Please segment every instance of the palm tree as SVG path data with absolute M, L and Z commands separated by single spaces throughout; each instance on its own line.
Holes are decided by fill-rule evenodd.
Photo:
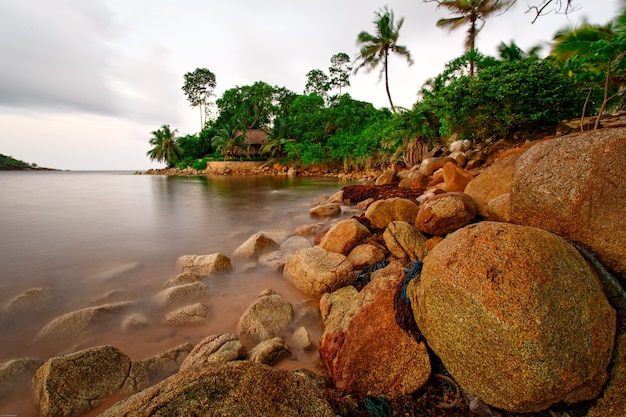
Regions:
M 388 71 L 388 58 L 390 53 L 395 53 L 406 58 L 411 66 L 413 63 L 410 53 L 406 47 L 397 44 L 400 29 L 404 21 L 403 17 L 395 24 L 393 12 L 386 7 L 375 13 L 376 17 L 374 21 L 376 28 L 376 34 L 371 34 L 365 31 L 358 34 L 357 41 L 357 45 L 362 45 L 357 61 L 361 61 L 354 71 L 356 74 L 360 68 L 365 67 L 370 71 L 382 63 L 381 76 L 384 72 L 386 90 L 392 111 L 396 112 L 389 90 Z
M 233 156 L 237 153 L 237 149 L 242 149 L 243 141 L 245 136 L 237 127 L 231 128 L 227 126 L 217 129 L 217 133 L 211 138 L 211 143 L 218 153 L 221 153 L 225 161 L 228 157 Z
M 437 27 L 453 30 L 465 25 L 469 24 L 465 46 L 467 51 L 471 51 L 475 50 L 475 43 L 478 34 L 483 27 L 485 22 L 485 18 L 496 12 L 507 8 L 512 4 L 512 0 L 426 0 L 438 2 L 438 8 L 443 6 L 450 10 L 455 16 L 438 20 L 436 24 Z M 474 67 L 473 62 L 470 62 L 470 76 L 474 75 Z
M 169 125 L 165 124 L 160 129 L 150 132 L 153 136 L 148 142 L 154 147 L 148 151 L 147 154 L 151 160 L 156 160 L 159 162 L 165 161 L 168 168 L 172 167 L 182 158 L 183 150 L 177 142 L 175 135 L 176 135 L 177 129 L 172 131 Z

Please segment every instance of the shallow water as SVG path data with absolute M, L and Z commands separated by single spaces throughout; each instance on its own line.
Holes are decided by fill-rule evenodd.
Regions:
M 314 198 L 322 194 L 331 195 L 344 185 L 331 178 L 243 177 L 173 177 L 134 175 L 127 172 L 0 172 L 0 307 L 28 289 L 44 287 L 52 291 L 51 301 L 17 315 L 0 316 L 0 362 L 21 357 L 47 358 L 56 354 L 96 345 L 113 344 L 134 359 L 143 359 L 186 342 L 196 343 L 208 335 L 234 331 L 239 317 L 261 291 L 270 287 L 293 303 L 317 304 L 285 281 L 280 273 L 262 269 L 244 273 L 235 272 L 206 281 L 210 288 L 208 325 L 193 327 L 174 327 L 161 324 L 162 314 L 154 312 L 149 328 L 127 334 L 120 333 L 118 321 L 71 346 L 42 346 L 33 342 L 33 338 L 44 325 L 57 316 L 98 302 L 106 294 L 117 291 L 117 300 L 146 301 L 160 290 L 165 282 L 180 273 L 175 260 L 185 254 L 231 253 L 252 234 L 260 230 L 279 229 L 293 231 L 298 225 L 315 222 L 308 213 Z M 314 352 L 297 352 L 279 365 L 287 368 L 306 367 L 314 369 L 318 354 Z M 0 412 L 25 416 L 35 412 L 28 400 L 20 397 L 0 407 Z M 244 262 L 233 259 L 235 270 Z

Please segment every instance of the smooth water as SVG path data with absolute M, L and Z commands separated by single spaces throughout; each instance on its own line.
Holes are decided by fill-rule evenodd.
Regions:
M 173 177 L 138 175 L 128 172 L 33 172 L 0 172 L 0 306 L 4 306 L 17 296 L 32 288 L 48 288 L 52 294 L 51 301 L 7 319 L 0 314 L 0 362 L 22 357 L 46 358 L 62 352 L 33 343 L 33 338 L 40 329 L 55 317 L 91 305 L 97 305 L 109 293 L 111 300 L 144 300 L 154 296 L 168 280 L 180 273 L 175 260 L 185 254 L 231 253 L 252 234 L 260 230 L 279 229 L 292 231 L 299 225 L 313 222 L 308 213 L 315 197 L 324 194 L 330 195 L 343 186 L 333 178 L 267 177 Z M 147 329 L 122 335 L 119 323 L 76 346 L 64 347 L 66 351 L 103 344 L 113 344 L 134 359 L 143 359 L 186 342 L 196 343 L 208 335 L 234 331 L 239 317 L 262 290 L 272 288 L 292 302 L 305 302 L 309 299 L 284 280 L 281 273 L 262 269 L 244 273 L 235 273 L 206 281 L 210 288 L 208 324 L 194 327 L 174 327 L 161 324 L 162 314 L 155 312 Z M 282 366 L 293 367 L 315 363 L 316 352 L 311 352 L 288 360 Z M 233 260 L 235 271 L 240 266 Z

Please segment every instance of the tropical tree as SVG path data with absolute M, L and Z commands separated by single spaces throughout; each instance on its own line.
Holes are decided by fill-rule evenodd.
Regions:
M 235 156 L 240 150 L 244 150 L 243 142 L 244 142 L 245 135 L 236 127 L 223 127 L 217 130 L 211 141 L 212 146 L 217 150 L 215 151 L 222 154 L 225 161 L 229 157 Z
M 339 88 L 339 96 L 341 96 L 343 87 L 350 87 L 349 75 L 353 68 L 350 65 L 350 58 L 348 54 L 341 52 L 331 56 L 331 66 L 329 67 L 330 81 L 330 88 Z
M 375 17 L 374 23 L 376 30 L 375 35 L 365 31 L 360 32 L 357 37 L 357 45 L 362 45 L 357 59 L 360 63 L 355 70 L 355 75 L 359 69 L 364 67 L 368 70 L 372 70 L 382 64 L 380 76 L 384 74 L 386 91 L 390 104 L 391 109 L 395 114 L 396 110 L 392 100 L 389 88 L 388 65 L 388 60 L 390 53 L 394 53 L 407 59 L 411 66 L 413 63 L 409 50 L 405 47 L 397 44 L 399 33 L 404 21 L 404 18 L 399 19 L 397 23 L 395 22 L 394 13 L 386 7 L 375 13 Z
M 159 162 L 166 162 L 168 168 L 174 167 L 178 161 L 182 158 L 183 151 L 177 142 L 175 135 L 177 131 L 176 129 L 172 131 L 169 125 L 165 124 L 159 129 L 151 132 L 152 136 L 148 142 L 154 147 L 148 151 L 147 155 L 151 160 L 155 160 Z
M 471 51 L 476 49 L 475 45 L 478 34 L 484 26 L 486 18 L 494 13 L 507 8 L 512 4 L 512 0 L 424 0 L 427 2 L 437 2 L 438 8 L 442 6 L 448 9 L 454 16 L 450 18 L 443 18 L 437 21 L 436 26 L 442 28 L 453 30 L 466 25 L 470 25 L 469 26 L 465 43 L 466 50 Z M 474 76 L 474 67 L 473 62 L 470 62 L 470 76 Z
M 200 113 L 201 130 L 203 129 L 207 119 L 210 114 L 210 98 L 214 95 L 213 92 L 216 86 L 216 77 L 211 71 L 205 68 L 198 68 L 192 72 L 189 72 L 184 75 L 185 82 L 182 88 L 190 103 L 191 107 L 199 107 Z
M 307 95 L 314 93 L 326 100 L 328 97 L 328 92 L 330 89 L 330 80 L 328 76 L 323 71 L 318 69 L 315 69 L 310 71 L 306 74 L 307 80 L 305 85 L 304 94 Z

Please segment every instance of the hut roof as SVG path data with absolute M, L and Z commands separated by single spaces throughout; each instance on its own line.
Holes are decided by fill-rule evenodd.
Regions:
M 259 129 L 250 129 L 245 131 L 245 144 L 252 145 L 263 145 L 267 143 L 267 138 L 268 134 L 264 131 Z M 236 133 L 236 137 L 240 137 L 243 132 L 239 131 Z

